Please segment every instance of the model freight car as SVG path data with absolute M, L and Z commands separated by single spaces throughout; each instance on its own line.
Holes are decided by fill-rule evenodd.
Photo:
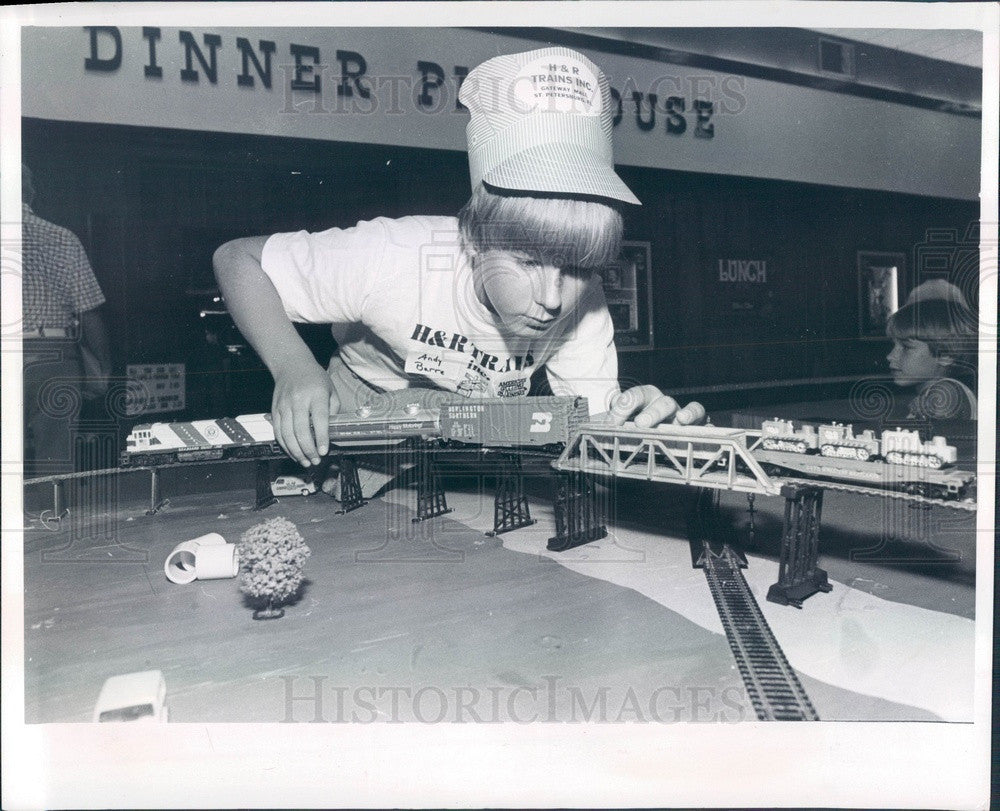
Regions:
M 796 428 L 791 421 L 770 419 L 762 424 L 762 438 L 751 452 L 768 472 L 804 474 L 812 478 L 850 482 L 915 494 L 952 499 L 967 497 L 975 478 L 973 473 L 956 469 L 957 451 L 944 437 L 936 436 L 925 442 L 915 430 L 896 429 L 883 431 L 878 439 L 870 429 L 855 435 L 851 426 L 836 423 Z
M 410 403 L 400 410 L 383 414 L 377 413 L 368 407 L 361 407 L 354 414 L 341 413 L 330 418 L 329 429 L 330 445 L 341 448 L 398 445 L 409 439 L 433 439 L 440 436 L 438 413 L 434 410 L 423 408 L 418 403 Z
M 929 441 L 922 441 L 918 431 L 899 428 L 883 431 L 880 438 L 870 429 L 854 434 L 852 424 L 845 425 L 835 422 L 814 427 L 807 424 L 797 429 L 790 420 L 775 420 L 763 421 L 760 446 L 763 450 L 806 454 L 818 451 L 823 456 L 867 461 L 881 459 L 891 464 L 918 466 L 937 469 L 957 461 L 957 450 L 941 436 L 935 436 Z
M 522 399 L 471 399 L 461 403 L 446 403 L 442 405 L 440 419 L 441 435 L 444 440 L 490 447 L 538 447 L 563 445 L 589 417 L 588 400 L 584 397 L 541 396 Z
M 443 438 L 457 442 L 495 447 L 563 445 L 588 415 L 587 399 L 582 397 L 534 397 L 525 399 L 493 398 L 474 400 L 448 401 L 449 393 L 443 392 L 432 400 L 414 395 L 416 402 L 385 408 L 363 406 L 354 412 L 337 414 L 329 419 L 330 446 L 341 449 L 398 445 L 409 439 L 430 441 Z M 282 451 L 275 439 L 270 414 L 257 414 L 214 420 L 137 425 L 128 437 L 122 459 L 122 466 L 148 465 L 281 455 Z M 439 407 L 429 407 L 430 402 L 438 403 Z

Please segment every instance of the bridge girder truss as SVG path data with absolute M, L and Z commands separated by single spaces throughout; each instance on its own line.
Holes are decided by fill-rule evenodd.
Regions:
M 758 440 L 757 433 L 739 429 L 715 429 L 698 426 L 671 426 L 646 430 L 629 427 L 584 426 L 567 446 L 553 465 L 563 472 L 577 471 L 592 474 L 663 482 L 766 495 L 778 495 L 781 486 L 771 479 L 748 449 L 748 440 Z

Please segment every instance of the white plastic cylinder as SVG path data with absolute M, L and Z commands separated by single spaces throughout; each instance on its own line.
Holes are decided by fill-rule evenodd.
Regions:
M 178 545 L 167 557 L 164 564 L 164 569 L 167 579 L 176 584 L 187 584 L 193 582 L 196 578 L 196 555 L 199 545 L 196 541 L 187 541 Z
M 234 544 L 224 544 L 220 545 L 201 545 L 195 553 L 195 567 L 196 579 L 201 580 L 227 578 L 235 577 L 238 573 L 239 569 L 238 555 Z
M 193 539 L 191 542 L 204 546 L 211 545 L 222 545 L 226 543 L 225 539 L 221 534 L 213 532 Z
M 210 533 L 177 545 L 165 560 L 164 569 L 167 579 L 176 584 L 188 584 L 197 579 L 215 579 L 237 576 L 239 565 L 235 545 L 226 543 L 225 539 L 219 533 Z

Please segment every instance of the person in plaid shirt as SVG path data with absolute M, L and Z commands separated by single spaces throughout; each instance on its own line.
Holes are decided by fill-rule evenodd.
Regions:
M 32 172 L 22 164 L 22 325 L 24 382 L 25 475 L 62 473 L 73 470 L 72 447 L 73 435 L 83 398 L 101 396 L 106 389 L 110 366 L 110 353 L 104 325 L 98 310 L 105 300 L 80 240 L 69 230 L 38 217 L 30 208 L 35 194 Z
M 219 247 L 214 258 L 216 276 L 231 316 L 275 377 L 272 416 L 276 438 L 289 455 L 308 468 L 328 452 L 328 415 L 352 409 L 367 392 L 436 387 L 472 397 L 526 397 L 535 371 L 543 368 L 553 394 L 587 396 L 591 411 L 620 424 L 634 413 L 636 425 L 647 428 L 672 418 L 679 423 L 695 423 L 705 415 L 698 403 L 684 408 L 650 384 L 620 392 L 614 330 L 597 271 L 618 259 L 623 227 L 621 205 L 640 203 L 615 172 L 612 151 L 613 106 L 609 83 L 599 68 L 583 55 L 566 48 L 554 47 L 489 59 L 467 75 L 458 97 L 470 113 L 467 133 L 472 195 L 457 217 L 380 218 L 348 228 L 238 239 Z M 319 366 L 291 323 L 331 323 L 339 352 L 326 370 Z

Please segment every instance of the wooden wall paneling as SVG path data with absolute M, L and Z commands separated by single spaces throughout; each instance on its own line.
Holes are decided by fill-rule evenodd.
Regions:
M 213 248 L 230 238 L 286 230 L 350 226 L 359 219 L 416 213 L 455 214 L 469 194 L 465 155 L 381 146 L 28 121 L 23 126 L 24 153 L 39 181 L 38 213 L 75 230 L 85 243 L 108 299 L 107 312 L 119 369 L 128 361 L 161 360 L 164 353 L 195 358 L 204 350 L 204 335 L 190 291 L 212 282 L 210 263 Z M 973 203 L 759 180 L 623 167 L 620 171 L 645 205 L 626 214 L 626 237 L 652 242 L 655 349 L 621 354 L 622 376 L 671 388 L 874 373 L 884 368 L 885 344 L 857 339 L 856 251 L 889 250 L 906 252 L 909 274 L 929 229 L 955 228 L 961 235 L 978 211 Z M 769 282 L 759 288 L 720 285 L 715 265 L 719 258 L 768 259 Z

